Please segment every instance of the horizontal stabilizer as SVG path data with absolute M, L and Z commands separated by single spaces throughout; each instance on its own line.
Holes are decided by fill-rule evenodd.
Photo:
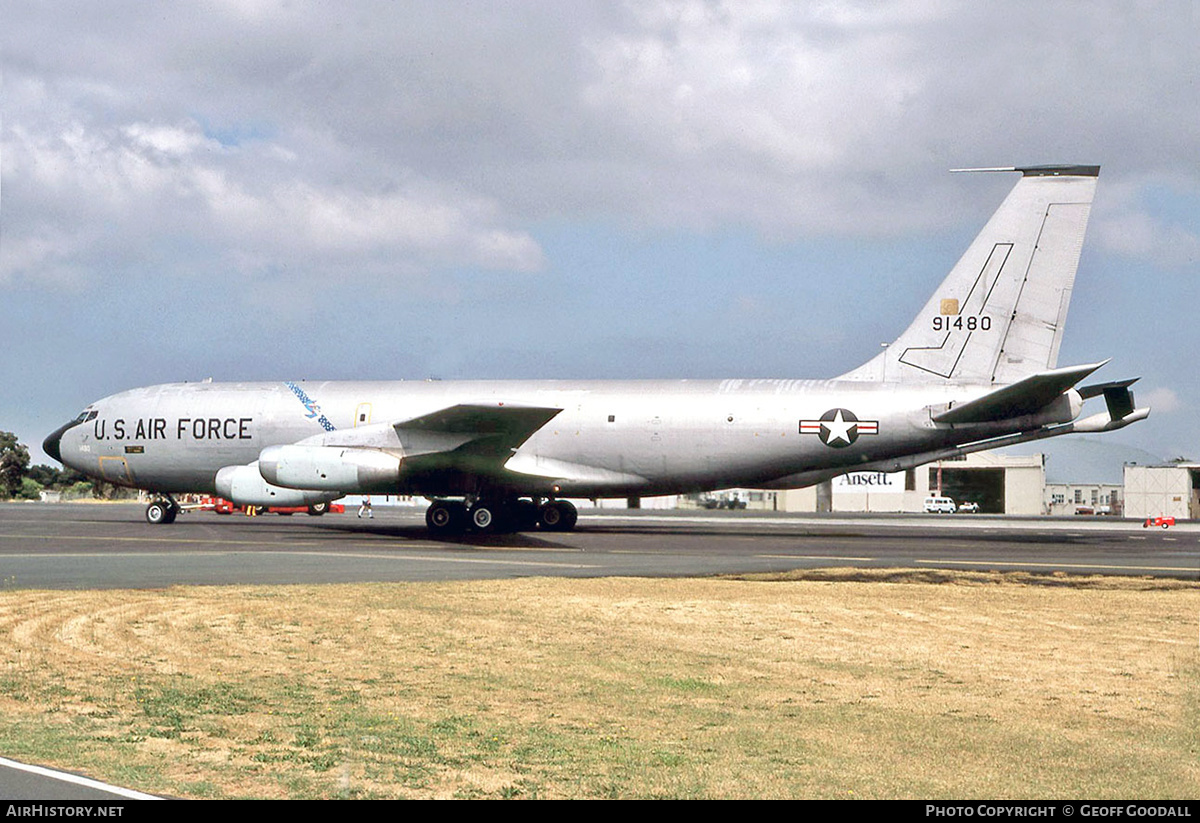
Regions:
M 996 167 L 951 169 L 951 173 L 978 172 L 1019 172 L 1026 177 L 1057 176 L 1075 176 L 1094 177 L 1098 176 L 1100 168 L 1098 165 L 1091 165 L 1070 164 L 1068 165 L 1039 165 L 1019 167 Z
M 1087 386 L 1079 389 L 1080 395 L 1085 399 L 1103 394 L 1108 409 L 1109 417 L 1113 420 L 1119 420 L 1127 417 L 1136 409 L 1132 393 L 1128 388 L 1140 378 L 1133 378 L 1125 380 Z
M 1074 423 L 1074 430 L 1078 432 L 1099 432 L 1115 430 L 1146 418 L 1150 412 L 1149 408 L 1137 408 L 1132 393 L 1129 388 L 1138 378 L 1130 379 L 1086 386 L 1079 389 L 1080 394 L 1084 399 L 1103 395 L 1106 405 L 1106 411 Z
M 1081 387 L 1078 390 L 1082 398 L 1086 400 L 1106 393 L 1115 389 L 1126 389 L 1141 378 L 1132 378 L 1126 380 L 1097 384 Z
M 1080 381 L 1107 363 L 1107 360 L 1100 363 L 1051 370 L 1036 373 L 970 401 L 955 405 L 946 411 L 932 416 L 935 422 L 952 424 L 983 423 L 1030 415 L 1042 409 Z

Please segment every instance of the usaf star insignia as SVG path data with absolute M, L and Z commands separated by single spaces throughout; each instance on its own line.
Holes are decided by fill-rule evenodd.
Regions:
M 835 448 L 844 448 L 854 443 L 860 435 L 878 435 L 878 421 L 860 421 L 849 409 L 835 408 L 824 413 L 819 420 L 801 420 L 799 424 L 800 434 L 816 434 L 825 445 Z

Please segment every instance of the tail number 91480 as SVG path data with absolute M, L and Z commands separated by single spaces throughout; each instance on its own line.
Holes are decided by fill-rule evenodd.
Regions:
M 940 315 L 932 318 L 932 327 L 934 331 L 964 330 L 969 331 L 989 331 L 993 325 L 990 317 L 985 315 L 979 316 L 948 316 Z

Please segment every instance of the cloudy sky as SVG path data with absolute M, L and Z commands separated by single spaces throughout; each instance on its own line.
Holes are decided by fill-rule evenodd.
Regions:
M 134 386 L 187 379 L 834 376 L 869 358 L 904 328 L 1013 183 L 1012 175 L 947 175 L 952 167 L 1073 162 L 1104 166 L 1059 364 L 1115 359 L 1098 377 L 1143 376 L 1136 397 L 1155 406 L 1150 420 L 1109 437 L 1163 456 L 1200 457 L 1200 322 L 1200 59 L 1200 16 L 1192 2 L 579 2 L 289 2 L 238 0 L 109 3 L 9 1 L 1 14 L 0 222 L 0 429 L 16 431 L 41 463 L 40 439 L 95 398 Z

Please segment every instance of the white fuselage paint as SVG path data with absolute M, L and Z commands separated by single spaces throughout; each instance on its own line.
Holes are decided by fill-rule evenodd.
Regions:
M 663 494 L 764 485 L 799 473 L 853 467 L 1017 430 L 1009 423 L 967 428 L 933 424 L 929 410 L 985 393 L 986 387 L 925 386 L 834 380 L 737 379 L 717 381 L 493 381 L 238 383 L 171 384 L 132 390 L 107 397 L 89 406 L 96 416 L 63 432 L 59 445 L 65 465 L 114 482 L 164 492 L 213 492 L 215 475 L 221 467 L 252 464 L 266 447 L 286 445 L 364 425 L 401 422 L 458 404 L 550 407 L 563 410 L 527 440 L 510 458 L 505 480 L 511 493 L 590 497 Z M 427 478 L 414 485 L 403 480 L 393 492 L 435 495 L 457 493 Z M 823 435 L 817 420 L 837 408 L 851 412 L 863 426 L 848 427 L 842 417 Z

